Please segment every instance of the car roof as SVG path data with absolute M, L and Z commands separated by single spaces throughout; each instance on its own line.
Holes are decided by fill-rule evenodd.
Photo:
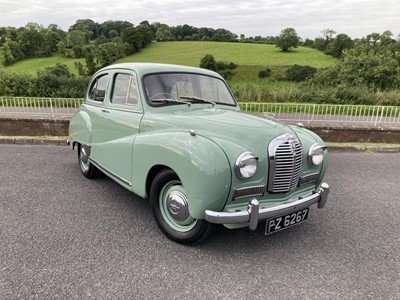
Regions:
M 100 70 L 101 71 L 113 69 L 123 69 L 132 70 L 136 72 L 140 76 L 147 74 L 156 73 L 173 72 L 194 73 L 198 73 L 206 75 L 215 77 L 222 78 L 218 73 L 205 69 L 187 66 L 171 64 L 151 63 L 142 62 L 140 63 L 124 63 L 114 64 L 106 67 Z

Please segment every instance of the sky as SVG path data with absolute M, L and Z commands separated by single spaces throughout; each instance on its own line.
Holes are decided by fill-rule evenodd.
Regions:
M 158 22 L 173 26 L 186 24 L 197 27 L 224 28 L 238 35 L 253 36 L 277 36 L 283 28 L 293 27 L 300 37 L 313 39 L 322 35 L 321 31 L 325 29 L 332 29 L 338 33 L 344 33 L 353 38 L 360 38 L 374 32 L 381 33 L 386 30 L 390 30 L 396 38 L 400 33 L 400 0 L 394 0 L 257 0 L 191 0 L 187 1 L 181 0 L 70 0 L 66 1 L 56 0 L 0 0 L 0 27 L 7 26 L 19 27 L 24 26 L 29 22 L 34 22 L 46 27 L 50 24 L 57 24 L 65 31 L 79 19 L 91 19 L 96 22 L 101 23 L 108 20 L 115 20 L 127 21 L 136 25 L 145 19 L 151 23 Z

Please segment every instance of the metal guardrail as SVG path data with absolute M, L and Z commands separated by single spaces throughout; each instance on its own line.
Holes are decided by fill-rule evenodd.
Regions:
M 243 111 L 258 113 L 262 113 L 273 114 L 276 119 L 286 121 L 297 121 L 307 123 L 353 123 L 373 125 L 384 124 L 400 126 L 400 106 L 372 106 L 350 105 L 309 104 L 299 103 L 271 103 L 241 102 L 239 105 Z M 73 115 L 79 106 L 83 103 L 84 99 L 68 98 L 39 98 L 17 97 L 0 97 L 0 115 L 27 116 L 50 116 L 54 118 L 61 116 L 69 117 Z
M 72 116 L 83 102 L 84 102 L 84 98 L 47 98 L 25 97 L 0 97 L 0 115 L 33 116 L 50 116 L 54 118 L 61 115 L 66 116 Z
M 400 106 L 375 106 L 353 105 L 310 104 L 298 103 L 239 103 L 242 110 L 250 112 L 262 113 L 265 112 L 272 113 L 276 119 L 284 121 L 299 121 L 309 123 L 351 123 L 372 124 L 376 126 L 379 124 L 400 125 Z

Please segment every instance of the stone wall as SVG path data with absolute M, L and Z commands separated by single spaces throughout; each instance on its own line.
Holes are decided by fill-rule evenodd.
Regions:
M 400 128 L 392 127 L 393 128 L 371 127 L 342 126 L 332 125 L 306 125 L 305 127 L 320 135 L 323 140 L 329 142 L 356 142 L 379 143 L 400 143 Z M 0 118 L 0 136 L 68 136 L 69 119 L 36 119 L 4 118 Z

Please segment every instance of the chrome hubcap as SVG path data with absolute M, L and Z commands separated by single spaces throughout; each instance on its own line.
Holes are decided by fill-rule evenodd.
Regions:
M 187 219 L 189 217 L 188 204 L 187 200 L 185 196 L 182 192 L 178 191 L 173 191 L 168 195 L 167 204 L 167 208 L 169 213 L 172 218 L 178 221 L 183 221 Z
M 85 146 L 82 146 L 81 149 L 81 159 L 83 163 L 87 164 L 88 162 L 88 158 L 87 151 Z

